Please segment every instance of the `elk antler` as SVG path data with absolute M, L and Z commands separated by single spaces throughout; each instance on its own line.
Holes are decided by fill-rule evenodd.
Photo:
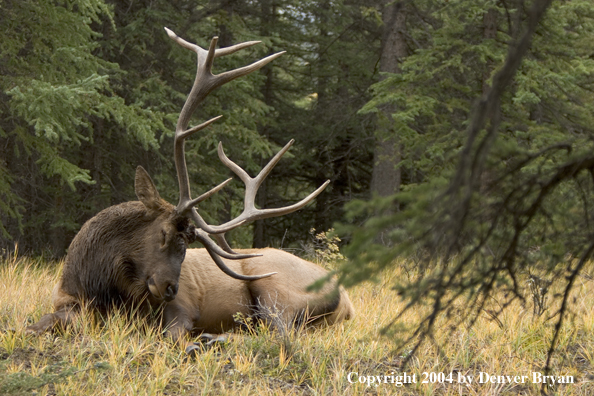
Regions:
M 219 256 L 231 259 L 238 259 L 257 256 L 257 254 L 238 254 L 231 249 L 224 238 L 224 233 L 248 222 L 260 219 L 287 214 L 300 209 L 313 199 L 327 186 L 329 180 L 300 202 L 283 208 L 259 209 L 255 208 L 255 199 L 258 189 L 262 182 L 292 144 L 293 139 L 279 152 L 272 159 L 256 177 L 252 178 L 239 166 L 227 158 L 220 142 L 218 148 L 219 159 L 228 167 L 245 183 L 246 189 L 243 212 L 236 218 L 219 226 L 213 226 L 206 223 L 195 208 L 197 204 L 217 192 L 231 180 L 229 179 L 195 199 L 191 198 L 190 187 L 184 149 L 185 139 L 208 126 L 223 116 L 215 117 L 197 126 L 188 129 L 189 121 L 193 112 L 209 93 L 224 84 L 259 69 L 284 53 L 284 51 L 270 55 L 252 64 L 216 75 L 211 74 L 215 57 L 227 55 L 259 43 L 259 41 L 251 41 L 220 49 L 215 49 L 218 37 L 212 39 L 208 50 L 186 41 L 169 29 L 165 28 L 169 37 L 183 47 L 197 53 L 197 69 L 195 81 L 180 114 L 176 128 L 174 142 L 174 157 L 179 184 L 180 196 L 176 211 L 191 218 L 198 227 L 196 233 L 197 239 L 202 243 L 221 270 L 228 275 L 241 280 L 255 280 L 270 276 L 276 273 L 253 276 L 245 276 L 236 273 L 226 266 Z M 215 244 L 208 234 L 213 234 L 219 245 Z
M 294 204 L 286 207 L 267 209 L 257 209 L 255 206 L 255 199 L 258 189 L 263 181 L 278 162 L 284 153 L 290 148 L 294 141 L 292 138 L 270 161 L 260 172 L 255 178 L 251 178 L 243 169 L 233 162 L 225 155 L 221 141 L 218 146 L 218 154 L 221 161 L 229 168 L 245 183 L 246 187 L 244 202 L 244 210 L 238 217 L 224 224 L 217 226 L 211 226 L 211 233 L 223 233 L 233 229 L 244 223 L 266 218 L 271 217 L 279 216 L 299 210 L 321 193 L 330 182 L 328 180 L 305 198 Z

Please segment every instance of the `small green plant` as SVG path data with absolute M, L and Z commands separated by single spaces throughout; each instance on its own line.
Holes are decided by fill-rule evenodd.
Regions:
M 340 252 L 339 245 L 341 240 L 335 233 L 334 227 L 326 231 L 317 232 L 315 228 L 311 228 L 309 232 L 311 236 L 311 243 L 305 250 L 309 250 L 310 254 L 317 263 L 328 267 L 330 263 L 335 263 L 346 259 Z
M 65 361 L 47 366 L 37 375 L 32 375 L 24 371 L 20 371 L 7 374 L 2 366 L 6 366 L 6 362 L 0 365 L 0 394 L 4 395 L 15 394 L 23 394 L 42 387 L 49 384 L 54 384 L 66 381 L 68 377 L 92 370 L 108 370 L 112 368 L 104 362 L 99 362 L 87 369 L 80 370 L 75 367 L 69 366 Z
M 254 328 L 255 324 L 254 318 L 250 315 L 246 315 L 241 312 L 238 312 L 233 315 L 234 322 L 236 323 L 243 328 L 248 330 L 252 330 Z
M 547 302 L 548 298 L 547 295 L 552 282 L 548 280 L 543 279 L 535 275 L 530 275 L 529 280 L 527 281 L 532 296 L 533 304 L 533 312 L 534 316 L 539 317 L 547 310 L 548 306 Z

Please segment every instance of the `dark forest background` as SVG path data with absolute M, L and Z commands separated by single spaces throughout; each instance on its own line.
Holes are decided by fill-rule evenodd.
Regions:
M 175 122 L 195 76 L 195 57 L 171 41 L 162 27 L 169 27 L 182 37 L 207 47 L 212 36 L 218 35 L 221 47 L 249 40 L 262 40 L 262 44 L 236 55 L 217 60 L 215 73 L 244 65 L 273 52 L 284 50 L 288 53 L 260 72 L 232 83 L 215 92 L 195 114 L 196 123 L 223 113 L 224 119 L 188 143 L 188 160 L 194 193 L 203 192 L 228 177 L 230 172 L 216 157 L 216 144 L 222 140 L 230 158 L 255 173 L 275 152 L 293 137 L 297 143 L 268 179 L 258 195 L 259 206 L 273 207 L 295 202 L 329 178 L 332 182 L 316 202 L 297 214 L 259 222 L 229 236 L 235 246 L 297 246 L 309 237 L 310 228 L 325 230 L 344 217 L 344 204 L 352 199 L 370 197 L 376 122 L 374 115 L 357 113 L 372 98 L 369 88 L 380 76 L 382 25 L 380 3 L 317 1 L 122 1 L 80 0 L 1 1 L 0 8 L 0 235 L 3 249 L 13 249 L 16 242 L 22 252 L 61 256 L 82 224 L 97 212 L 113 204 L 135 199 L 132 181 L 137 164 L 147 168 L 162 195 L 171 202 L 177 202 L 177 187 L 172 158 L 172 139 Z M 221 223 L 241 210 L 243 184 L 237 181 L 201 206 L 201 212 L 212 223 Z
M 164 198 L 176 203 L 177 189 L 171 149 L 174 125 L 195 74 L 195 56 L 176 45 L 165 34 L 163 26 L 204 47 L 216 34 L 222 47 L 248 40 L 262 40 L 262 44 L 215 62 L 216 72 L 243 65 L 276 51 L 288 52 L 259 72 L 225 86 L 213 93 L 195 115 L 195 124 L 222 113 L 224 118 L 190 141 L 186 152 L 195 196 L 230 176 L 216 156 L 216 144 L 222 140 L 230 157 L 254 174 L 287 140 L 296 139 L 295 145 L 264 183 L 257 204 L 269 208 L 295 202 L 330 178 L 331 185 L 311 204 L 298 213 L 245 226 L 228 237 L 234 246 L 297 247 L 309 238 L 311 227 L 321 232 L 336 225 L 350 257 L 351 273 L 368 271 L 370 263 L 380 268 L 398 255 L 419 257 L 438 250 L 446 256 L 465 252 L 542 261 L 540 253 L 557 263 L 569 254 L 579 257 L 591 239 L 592 160 L 594 113 L 594 4 L 590 1 L 454 0 L 389 1 L 385 0 L 192 0 L 0 0 L 0 247 L 60 257 L 83 222 L 107 206 L 133 199 L 133 171 L 138 164 L 148 169 Z M 200 210 L 210 223 L 221 223 L 241 211 L 242 183 L 236 181 L 201 205 Z M 514 53 L 524 39 L 526 48 Z

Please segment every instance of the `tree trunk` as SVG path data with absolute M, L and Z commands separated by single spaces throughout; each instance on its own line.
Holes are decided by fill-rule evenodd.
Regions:
M 328 29 L 331 24 L 329 16 L 332 12 L 332 5 L 329 0 L 319 1 L 316 18 L 318 27 L 318 55 L 315 75 L 316 83 L 316 92 L 317 96 L 314 119 L 319 120 L 324 120 L 327 116 L 326 111 L 333 106 L 332 99 L 332 88 L 329 88 L 330 77 L 328 74 L 329 67 L 328 65 L 332 60 L 327 50 L 328 46 L 333 40 Z M 318 231 L 324 231 L 329 228 L 333 220 L 329 219 L 330 207 L 330 190 L 333 186 L 328 186 L 315 198 L 314 219 L 314 225 Z M 318 149 L 318 162 L 324 165 L 317 168 L 316 173 L 313 179 L 316 186 L 323 184 L 326 180 L 331 179 L 332 172 L 330 154 L 331 149 L 322 143 Z
M 393 127 L 392 114 L 398 109 L 393 105 L 387 105 L 382 108 L 381 121 L 377 132 L 374 153 L 374 160 L 371 185 L 371 192 L 380 196 L 389 196 L 399 191 L 401 182 L 401 170 L 397 167 L 401 160 L 401 147 Z M 400 72 L 399 64 L 407 54 L 407 49 L 405 33 L 406 25 L 406 11 L 404 1 L 394 3 L 388 2 L 383 9 L 383 17 L 384 31 L 382 39 L 382 49 L 380 61 L 380 72 L 396 73 Z
M 68 247 L 69 241 L 67 238 L 67 231 L 62 227 L 54 227 L 50 233 L 50 237 L 52 249 L 52 255 L 54 259 L 64 255 Z M 63 194 L 64 186 L 58 187 L 53 198 L 54 224 L 56 224 L 62 221 L 64 216 L 64 198 Z M 58 179 L 55 176 L 54 179 Z
M 218 43 L 219 47 L 227 47 L 233 45 L 233 32 L 228 27 L 226 23 L 222 23 L 218 25 L 219 33 L 219 38 Z M 225 14 L 227 21 L 231 22 L 234 12 L 234 2 L 230 1 L 223 1 L 220 6 L 220 10 L 222 10 Z
M 497 35 L 497 10 L 490 8 L 483 16 L 483 35 L 484 39 L 495 39 Z M 483 96 L 486 95 L 490 87 L 488 80 L 492 72 L 493 66 L 492 60 L 488 59 L 485 67 L 485 71 L 483 75 L 482 88 L 482 92 Z
M 496 39 L 497 33 L 497 10 L 491 7 L 483 16 L 483 40 L 492 40 Z M 482 93 L 483 99 L 487 95 L 491 87 L 489 80 L 493 71 L 494 65 L 492 60 L 488 58 L 485 64 L 482 79 Z M 487 189 L 496 176 L 486 168 L 481 175 L 481 186 L 480 188 L 483 193 L 488 193 Z M 491 217 L 496 215 L 496 213 L 491 213 L 487 211 L 484 212 L 488 216 L 482 220 L 486 222 L 491 220 Z
M 261 0 L 261 22 L 260 35 L 263 37 L 269 36 L 271 32 L 270 27 L 274 25 L 276 17 L 276 7 L 271 0 Z M 265 81 L 262 90 L 263 101 L 268 106 L 273 106 L 273 71 L 271 65 L 261 69 L 261 73 L 265 76 Z M 252 241 L 253 248 L 262 248 L 267 246 L 267 235 L 266 230 L 267 224 L 267 220 L 259 220 L 254 223 Z M 256 202 L 260 208 L 266 208 L 268 203 L 267 190 L 267 179 L 265 178 L 260 187 L 256 198 Z M 264 125 L 259 125 L 259 131 L 260 135 L 268 137 L 268 127 Z M 269 162 L 265 159 L 261 159 L 261 169 Z M 274 52 L 270 48 L 269 55 Z

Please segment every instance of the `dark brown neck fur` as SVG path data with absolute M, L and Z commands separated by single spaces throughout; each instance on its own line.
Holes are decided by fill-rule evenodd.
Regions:
M 62 289 L 69 294 L 77 297 L 94 305 L 106 308 L 114 304 L 119 305 L 126 301 L 143 299 L 146 295 L 145 279 L 139 279 L 137 258 L 138 252 L 142 249 L 143 237 L 148 226 L 158 215 L 154 213 L 150 214 L 140 201 L 131 201 L 107 208 L 85 223 L 70 245 L 66 260 L 62 277 Z

